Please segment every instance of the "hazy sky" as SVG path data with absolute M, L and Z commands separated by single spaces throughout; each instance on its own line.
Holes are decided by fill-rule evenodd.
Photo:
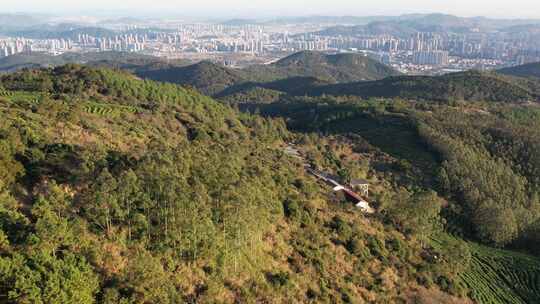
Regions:
M 199 16 L 245 17 L 307 15 L 396 15 L 404 13 L 421 13 L 438 12 L 454 14 L 464 16 L 479 16 L 535 18 L 540 18 L 540 0 L 391 0 L 257 0 L 17 0 L 4 0 L 0 8 L 0 12 L 14 12 L 73 13 L 100 11 L 137 12 L 137 14 L 165 12 L 172 15 Z

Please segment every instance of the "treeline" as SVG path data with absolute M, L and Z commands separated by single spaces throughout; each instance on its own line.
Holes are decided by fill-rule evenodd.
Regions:
M 427 119 L 421 119 L 419 133 L 429 146 L 440 154 L 443 160 L 439 177 L 441 190 L 454 197 L 463 210 L 459 211 L 468 219 L 471 229 L 481 240 L 501 246 L 521 242 L 528 243 L 528 249 L 537 250 L 533 243 L 537 242 L 538 220 L 540 216 L 540 200 L 539 196 L 540 186 L 538 176 L 540 165 L 538 157 L 538 149 L 540 145 L 540 136 L 536 129 L 522 126 L 527 123 L 526 119 L 511 122 L 491 114 L 479 113 L 473 115 L 450 109 L 441 109 Z M 506 113 L 524 110 L 511 107 L 502 109 L 500 113 Z

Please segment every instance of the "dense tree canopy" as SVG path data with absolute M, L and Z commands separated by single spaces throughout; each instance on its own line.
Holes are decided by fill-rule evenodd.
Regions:
M 364 146 L 339 138 L 327 138 L 316 134 L 296 135 L 288 132 L 284 120 L 245 114 L 186 88 L 142 80 L 123 72 L 70 65 L 51 69 L 29 70 L 1 76 L 0 126 L 0 301 L 10 303 L 169 303 L 192 302 L 349 302 L 356 300 L 391 302 L 409 300 L 420 286 L 431 292 L 441 292 L 447 299 L 466 296 L 466 290 L 458 284 L 459 274 L 451 266 L 456 259 L 448 247 L 434 249 L 429 240 L 441 233 L 439 212 L 442 199 L 432 192 L 410 190 L 402 200 L 399 187 L 411 183 L 411 173 L 401 178 L 400 169 L 408 166 L 362 142 Z M 298 141 L 306 160 L 347 180 L 368 175 L 381 182 L 374 194 L 374 202 L 389 211 L 369 219 L 329 188 L 306 174 L 304 163 L 283 153 L 287 141 Z M 345 110 L 339 115 L 328 114 L 320 123 L 353 117 Z M 443 263 L 433 260 L 434 251 L 448 257 Z M 425 212 L 419 216 L 411 210 L 420 205 Z

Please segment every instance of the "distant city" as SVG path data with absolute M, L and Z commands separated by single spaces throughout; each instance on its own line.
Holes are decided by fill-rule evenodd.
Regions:
M 0 38 L 0 57 L 7 57 L 19 54 L 46 53 L 56 55 L 72 52 L 76 53 L 113 51 L 132 52 L 173 59 L 209 60 L 233 67 L 240 67 L 255 63 L 270 63 L 286 54 L 304 50 L 321 51 L 331 53 L 349 52 L 365 54 L 406 74 L 440 74 L 471 69 L 486 70 L 540 61 L 540 33 L 538 25 L 528 26 L 526 21 L 522 21 L 483 28 L 468 23 L 465 28 L 426 26 L 427 30 L 414 30 L 413 26 L 401 31 L 400 22 L 392 21 L 388 24 L 380 21 L 358 25 L 335 22 L 331 23 L 314 20 L 310 23 L 305 18 L 263 23 L 239 20 L 217 23 L 187 23 L 172 20 L 150 21 L 141 20 L 117 21 L 112 20 L 96 25 L 56 25 L 58 30 L 50 29 L 45 33 L 36 33 L 36 29 L 5 32 Z M 442 14 L 438 18 L 449 18 Z

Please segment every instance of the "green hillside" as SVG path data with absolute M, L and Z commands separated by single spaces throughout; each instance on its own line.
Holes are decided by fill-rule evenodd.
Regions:
M 10 56 L 0 58 L 0 72 L 12 72 L 26 68 L 53 67 L 68 64 L 78 64 L 101 65 L 112 67 L 116 67 L 131 70 L 144 67 L 148 69 L 147 65 L 152 64 L 165 63 L 165 61 L 156 57 L 149 56 L 125 52 L 112 52 L 66 53 L 56 56 L 43 53 L 21 54 L 17 54 Z
M 365 80 L 374 80 L 379 79 L 400 74 L 391 68 L 372 59 L 366 56 L 357 54 L 343 54 L 327 55 L 316 52 L 306 51 L 294 54 L 275 63 L 274 67 L 284 73 L 289 77 L 298 76 L 309 77 L 313 77 L 328 81 L 340 83 L 341 82 L 351 82 Z
M 523 103 L 535 97 L 530 80 L 476 72 L 459 73 L 436 77 L 392 77 L 377 81 L 339 85 L 342 90 L 335 96 L 328 91 L 315 94 L 311 91 L 338 87 L 330 81 L 301 76 L 262 82 L 246 82 L 245 73 L 204 62 L 182 68 L 192 87 L 206 86 L 207 94 L 222 92 L 220 103 L 185 86 L 142 79 L 130 73 L 112 69 L 75 65 L 21 71 L 0 75 L 0 303 L 327 303 L 537 303 L 540 298 L 540 155 L 540 108 L 537 103 Z M 368 201 L 377 213 L 365 215 L 341 193 L 307 173 L 307 164 L 344 184 L 362 178 L 370 184 Z M 276 64 L 288 67 L 312 65 L 301 56 Z M 150 61 L 135 67 L 162 72 L 161 63 Z M 355 94 L 360 86 L 381 85 L 369 95 Z M 290 156 L 290 149 L 297 150 L 301 158 Z
M 311 77 L 292 77 L 264 83 L 249 82 L 245 82 L 235 85 L 229 87 L 214 96 L 222 101 L 227 100 L 233 102 L 238 101 L 234 98 L 241 98 L 248 95 L 254 97 L 253 102 L 257 102 L 255 93 L 257 93 L 261 100 L 267 100 L 265 94 L 267 93 L 278 92 L 282 96 L 286 94 L 293 95 L 305 95 L 314 87 L 329 85 L 330 82 Z
M 367 101 L 344 97 L 290 98 L 271 104 L 243 105 L 246 110 L 256 109 L 262 115 L 285 118 L 290 129 L 302 132 L 320 132 L 328 137 L 343 136 L 341 142 L 355 143 L 354 151 L 368 151 L 370 145 L 400 160 L 395 165 L 402 174 L 394 177 L 394 182 L 398 181 L 410 188 L 422 187 L 436 190 L 446 201 L 442 214 L 446 232 L 455 236 L 436 235 L 431 239 L 434 251 L 445 249 L 459 237 L 485 244 L 469 243 L 466 250 L 461 247 L 460 266 L 455 270 L 460 278 L 456 283 L 467 291 L 468 297 L 478 303 L 536 303 L 540 300 L 539 217 L 540 163 L 537 152 L 540 146 L 540 109 L 537 104 L 458 102 L 451 106 L 435 103 L 421 103 L 379 99 Z M 389 205 L 382 204 L 379 210 L 389 207 L 396 206 L 396 201 L 389 200 Z M 410 212 L 420 212 L 419 207 Z M 445 259 L 444 254 L 438 258 Z
M 524 86 L 518 81 L 494 74 L 471 71 L 434 77 L 426 76 L 407 76 L 391 77 L 378 81 L 350 83 L 315 87 L 307 93 L 316 96 L 324 94 L 338 96 L 350 95 L 365 98 L 377 97 L 392 98 L 400 98 L 414 100 L 439 101 L 465 100 L 514 102 L 535 100 L 538 98 L 535 89 Z
M 384 100 L 360 101 L 352 99 L 326 97 L 322 98 L 298 98 L 266 105 L 252 105 L 263 115 L 284 117 L 293 130 L 305 132 L 319 132 L 348 136 L 357 135 L 388 154 L 412 164 L 410 177 L 415 185 L 433 189 L 448 199 L 452 208 L 448 208 L 447 220 L 453 233 L 498 246 L 514 245 L 533 252 L 538 252 L 537 240 L 540 215 L 538 211 L 540 184 L 538 177 L 540 166 L 537 151 L 540 144 L 538 106 L 497 103 L 456 103 L 451 105 Z
M 138 70 L 137 74 L 142 77 L 154 80 L 192 86 L 196 88 L 206 95 L 214 95 L 233 85 L 243 82 L 245 80 L 238 71 L 205 61 L 195 64 L 183 67 L 173 67 L 162 69 L 142 70 Z
M 282 100 L 287 94 L 282 91 L 267 88 L 258 84 L 254 83 L 244 83 L 227 89 L 215 96 L 221 102 L 232 105 L 245 104 L 262 104 L 278 102 Z
M 442 200 L 432 190 L 407 188 L 415 180 L 398 165 L 400 160 L 364 142 L 350 142 L 339 137 L 289 133 L 283 120 L 241 113 L 191 90 L 174 85 L 141 80 L 126 72 L 70 65 L 55 68 L 23 71 L 2 76 L 0 84 L 0 303 L 198 303 L 311 302 L 324 303 L 429 301 L 435 295 L 443 304 L 464 300 L 468 290 L 459 285 L 460 254 L 468 248 L 459 239 L 437 249 L 429 245 L 430 235 L 440 232 Z M 374 184 L 371 201 L 385 212 L 367 218 L 342 197 L 306 173 L 303 162 L 284 153 L 287 141 L 295 141 L 308 162 L 342 178 L 369 178 Z M 434 261 L 434 250 L 445 257 L 445 261 Z

